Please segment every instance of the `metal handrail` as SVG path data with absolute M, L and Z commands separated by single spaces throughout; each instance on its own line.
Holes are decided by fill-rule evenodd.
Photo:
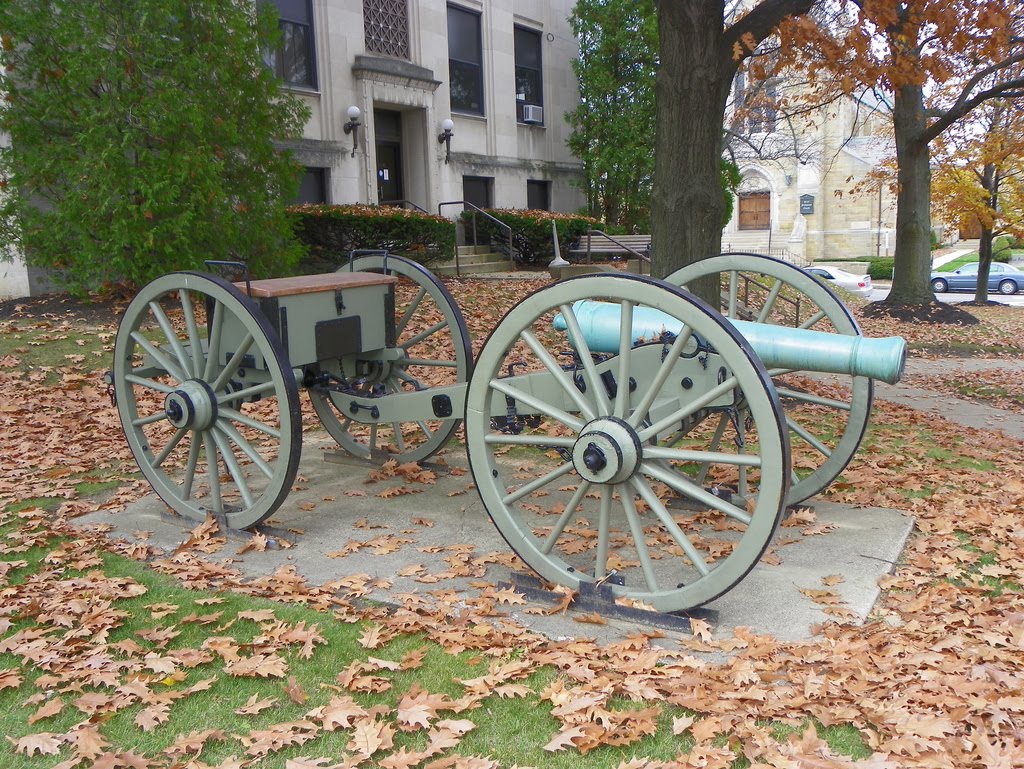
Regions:
M 397 200 L 379 201 L 378 206 L 395 206 L 404 208 L 408 206 L 424 214 L 430 215 L 430 212 L 409 200 L 403 199 Z
M 600 235 L 611 241 L 627 252 L 634 255 L 638 260 L 639 274 L 643 274 L 643 262 L 651 263 L 651 259 L 649 255 L 638 251 L 626 245 L 612 236 L 600 230 L 593 229 L 586 232 L 587 236 Z M 591 247 L 591 242 L 588 236 L 587 246 L 587 264 L 592 264 Z
M 457 205 L 462 205 L 464 211 L 467 207 L 473 210 L 474 214 L 478 213 L 493 222 L 505 236 L 509 243 L 510 251 L 513 247 L 512 236 L 512 228 L 506 223 L 489 214 L 474 204 L 464 200 L 457 201 L 447 201 L 438 204 L 438 214 L 441 215 L 441 210 L 444 206 Z M 454 256 L 455 258 L 456 276 L 461 278 L 461 273 L 459 256 L 457 243 Z M 473 220 L 473 245 L 478 246 L 476 223 L 475 214 Z

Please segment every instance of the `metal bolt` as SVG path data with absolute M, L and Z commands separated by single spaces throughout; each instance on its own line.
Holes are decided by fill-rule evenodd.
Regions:
M 583 457 L 584 465 L 592 472 L 598 472 L 606 467 L 607 461 L 603 451 L 595 443 L 591 442 L 584 451 Z
M 687 390 L 691 389 L 693 386 L 693 380 L 688 377 L 684 377 L 681 382 L 682 387 Z

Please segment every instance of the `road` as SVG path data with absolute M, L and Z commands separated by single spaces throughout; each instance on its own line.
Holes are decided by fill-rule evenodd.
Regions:
M 1014 307 L 1024 307 L 1024 291 L 1015 295 L 1005 296 L 994 292 L 989 294 L 989 300 Z M 973 301 L 973 294 L 964 292 L 948 292 L 935 295 L 940 302 L 955 304 L 964 302 Z M 889 292 L 889 286 L 874 286 L 869 301 L 878 301 L 887 297 Z

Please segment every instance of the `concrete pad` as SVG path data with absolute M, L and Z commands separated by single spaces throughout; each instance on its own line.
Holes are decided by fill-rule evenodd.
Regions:
M 304 436 L 306 443 L 295 489 L 268 523 L 294 541 L 294 547 L 235 555 L 245 539 L 231 538 L 222 552 L 208 557 L 216 561 L 231 557 L 233 568 L 250 577 L 266 576 L 283 564 L 294 564 L 299 572 L 316 585 L 361 573 L 391 585 L 377 587 L 366 598 L 388 603 L 404 592 L 427 596 L 439 590 L 447 601 L 479 593 L 479 580 L 494 582 L 509 580 L 509 548 L 491 522 L 472 485 L 463 451 L 450 449 L 442 455 L 456 473 L 439 476 L 435 485 L 403 483 L 401 478 L 368 484 L 367 465 L 326 463 L 324 453 L 335 445 L 317 434 Z M 788 640 L 809 638 L 814 626 L 833 619 L 799 589 L 823 590 L 822 578 L 839 574 L 843 580 L 831 588 L 853 622 L 866 619 L 878 594 L 877 580 L 891 570 L 912 527 L 912 520 L 895 510 L 867 509 L 811 501 L 817 516 L 815 528 L 827 533 L 801 537 L 801 528 L 780 528 L 779 565 L 759 564 L 736 588 L 706 607 L 718 611 L 716 635 L 728 636 L 737 625 Z M 114 537 L 134 539 L 139 531 L 151 532 L 149 543 L 169 552 L 186 539 L 195 522 L 168 514 L 166 507 L 154 494 L 117 511 L 102 511 L 77 519 L 81 525 L 111 524 Z M 647 628 L 616 619 L 605 625 L 582 624 L 569 615 L 547 616 L 523 613 L 523 606 L 513 606 L 508 612 L 528 628 L 554 638 L 593 637 L 607 643 Z M 452 567 L 448 559 L 472 566 L 472 577 L 442 576 Z M 381 499 L 382 490 L 404 485 L 418 492 Z M 398 576 L 399 570 L 424 567 L 410 576 Z M 374 545 L 356 549 L 354 545 L 372 541 Z

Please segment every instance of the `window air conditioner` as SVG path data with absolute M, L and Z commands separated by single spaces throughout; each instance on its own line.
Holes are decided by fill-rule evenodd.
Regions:
M 543 109 L 541 106 L 533 105 L 523 105 L 523 122 L 529 124 L 543 124 Z

